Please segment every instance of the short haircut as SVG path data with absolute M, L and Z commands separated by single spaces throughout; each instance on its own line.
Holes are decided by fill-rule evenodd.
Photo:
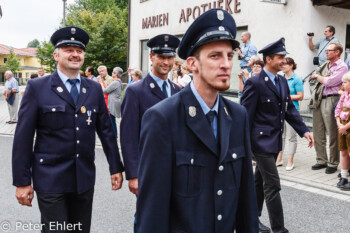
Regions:
M 112 72 L 112 73 L 116 74 L 119 78 L 121 78 L 123 71 L 123 69 L 119 67 L 115 67 Z
M 253 65 L 260 65 L 262 69 L 264 66 L 264 62 L 261 60 L 255 60 L 253 63 Z
M 30 75 L 30 79 L 33 79 L 38 77 L 38 74 L 34 73 Z
M 100 65 L 97 70 L 100 71 L 98 70 L 103 69 L 107 71 L 107 67 L 103 65 Z
M 245 32 L 243 32 L 242 35 L 247 35 L 250 40 L 251 36 L 251 33 L 247 31 Z
M 181 66 L 183 64 L 183 60 L 179 58 L 175 58 L 174 64 L 177 65 Z
M 5 73 L 5 74 L 9 74 L 11 78 L 12 76 L 13 78 L 13 72 L 9 70 L 8 69 Z
M 327 25 L 327 28 L 329 28 L 329 31 L 333 33 L 333 37 L 335 34 L 335 27 L 331 25 Z
M 350 72 L 348 72 L 344 74 L 342 78 L 343 83 L 345 81 L 346 81 L 350 82 Z
M 272 54 L 270 55 L 264 55 L 263 57 L 263 61 L 266 65 L 266 57 L 270 57 L 272 60 L 276 54 Z
M 332 42 L 328 44 L 330 45 L 334 45 L 334 49 L 339 51 L 339 57 L 340 57 L 343 51 L 343 46 L 339 43 Z
M 191 73 L 192 72 L 190 68 L 188 67 L 186 63 L 183 63 L 181 66 L 182 69 L 186 70 Z
M 88 72 L 90 72 L 93 76 L 94 74 L 94 68 L 95 67 L 89 66 L 86 68 Z
M 43 67 L 39 67 L 38 70 L 44 70 L 44 68 Z
M 142 73 L 141 71 L 136 69 L 137 70 L 133 70 L 131 74 L 132 75 L 136 76 L 140 79 L 142 79 L 143 74 Z
M 288 58 L 284 58 L 286 59 L 286 63 L 289 65 L 292 65 L 292 69 L 295 70 L 296 70 L 297 66 L 297 65 L 294 60 L 295 59 L 290 58 L 292 57 L 286 57 Z

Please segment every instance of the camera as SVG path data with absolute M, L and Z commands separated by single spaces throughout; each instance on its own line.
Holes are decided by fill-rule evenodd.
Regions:
M 180 76 L 182 76 L 181 69 L 180 67 L 177 71 L 177 75 Z
M 314 33 L 313 32 L 309 32 L 308 34 L 307 32 L 307 36 L 314 36 Z

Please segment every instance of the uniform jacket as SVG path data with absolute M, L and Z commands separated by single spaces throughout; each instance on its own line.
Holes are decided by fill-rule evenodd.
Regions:
M 258 232 L 257 204 L 252 169 L 250 147 L 248 117 L 245 109 L 238 105 L 221 97 L 219 101 L 218 126 L 218 145 L 217 145 L 210 125 L 193 93 L 188 85 L 178 94 L 163 101 L 146 111 L 142 121 L 140 144 L 139 193 L 137 200 L 137 232 L 142 233 L 204 233 L 209 232 L 224 233 L 243 232 Z
M 241 101 L 242 105 L 246 108 L 248 113 L 250 124 L 252 151 L 258 153 L 279 153 L 282 148 L 282 138 L 284 121 L 286 120 L 296 131 L 301 137 L 307 132 L 309 131 L 303 122 L 301 117 L 292 102 L 288 85 L 286 79 L 279 75 L 279 81 L 281 90 L 281 94 L 279 95 L 274 84 L 263 70 L 260 74 L 251 78 L 246 81 Z
M 122 172 L 123 168 L 120 158 L 118 148 L 104 101 L 102 89 L 98 83 L 85 78 L 81 78 L 80 96 L 76 107 L 70 94 L 56 72 L 51 75 L 29 81 L 24 94 L 19 112 L 19 119 L 14 137 L 12 161 L 13 175 L 13 185 L 18 186 L 30 185 L 33 178 L 33 186 L 36 191 L 48 193 L 55 193 L 76 192 L 81 193 L 94 187 L 95 179 L 95 153 L 94 153 L 96 131 L 100 139 L 109 164 L 109 169 L 111 174 Z M 88 125 L 88 112 L 83 113 L 82 107 L 91 112 L 90 125 Z M 33 149 L 34 136 L 36 132 L 36 137 Z
M 126 91 L 123 100 L 121 107 L 122 118 L 120 128 L 120 136 L 123 160 L 125 167 L 126 179 L 129 179 L 137 177 L 137 171 L 139 162 L 138 153 L 139 137 L 142 117 L 145 111 L 157 103 L 166 98 L 158 85 L 150 75 L 148 74 L 145 78 L 140 81 L 129 86 Z M 179 87 L 170 81 L 171 96 L 180 91 Z

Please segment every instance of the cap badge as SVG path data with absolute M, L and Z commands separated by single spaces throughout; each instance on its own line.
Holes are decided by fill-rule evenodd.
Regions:
M 191 117 L 195 117 L 196 115 L 196 107 L 192 106 L 190 106 L 189 109 L 189 114 Z
M 71 28 L 71 33 L 74 34 L 76 33 L 76 29 L 75 28 Z
M 164 36 L 164 41 L 169 41 L 169 36 L 167 35 Z
M 71 37 L 71 40 L 75 40 L 75 38 L 73 37 Z
M 218 31 L 225 31 L 225 28 L 222 26 L 221 25 L 218 29 L 220 30 Z
M 267 77 L 265 77 L 265 81 L 268 81 L 270 79 Z
M 61 93 L 62 91 L 63 93 L 63 91 L 62 87 L 57 87 L 57 91 Z
M 224 19 L 224 14 L 222 10 L 218 10 L 217 12 L 217 16 L 218 20 L 223 21 Z
M 164 47 L 167 48 L 168 46 L 169 45 L 165 44 Z
M 150 87 L 153 89 L 155 87 L 154 83 L 150 83 Z

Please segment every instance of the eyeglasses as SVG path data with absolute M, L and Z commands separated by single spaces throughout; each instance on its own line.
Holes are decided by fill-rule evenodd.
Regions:
M 330 49 L 327 50 L 326 48 L 325 52 L 335 51 L 337 50 L 328 50 Z
M 263 68 L 259 65 L 255 65 L 251 68 Z

